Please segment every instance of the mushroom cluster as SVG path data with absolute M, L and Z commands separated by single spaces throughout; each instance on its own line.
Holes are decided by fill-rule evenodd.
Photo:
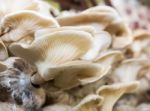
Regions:
M 36 0 L 0 0 L 0 91 L 1 95 L 0 100 L 0 110 L 5 108 L 5 111 L 122 111 L 127 110 L 121 107 L 130 106 L 134 108 L 144 99 L 139 97 L 139 95 L 143 95 L 148 96 L 146 92 L 150 90 L 149 83 L 150 78 L 148 74 L 150 64 L 149 59 L 150 53 L 148 49 L 149 47 L 149 34 L 142 31 L 135 33 L 134 34 L 117 11 L 111 7 L 105 6 L 96 6 L 85 10 L 81 12 L 75 12 L 75 15 L 64 15 L 52 6 L 44 1 Z M 136 102 L 135 104 L 127 104 L 129 94 Z M 143 107 L 143 103 L 137 110 L 144 111 L 139 109 Z

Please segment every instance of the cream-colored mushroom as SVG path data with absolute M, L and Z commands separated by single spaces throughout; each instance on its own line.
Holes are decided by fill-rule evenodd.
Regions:
M 89 25 L 94 27 L 98 32 L 102 30 L 106 30 L 107 31 L 111 34 L 113 38 L 113 42 L 112 46 L 115 48 L 122 48 L 130 44 L 132 41 L 131 33 L 128 27 L 121 18 L 120 16 L 114 9 L 107 6 L 99 6 L 89 9 L 86 10 L 78 14 L 70 16 L 61 17 L 57 17 L 57 20 L 61 26 L 66 26 Z
M 127 59 L 129 60 L 124 60 L 113 72 L 119 79 L 121 82 L 126 82 L 135 81 L 137 77 L 137 75 L 140 69 L 146 65 L 149 64 L 149 60 L 145 59 Z
M 3 61 L 1 60 L 6 60 L 8 57 L 8 52 L 6 47 L 2 40 L 0 40 L 0 60 Z
M 100 87 L 97 91 L 97 94 L 103 97 L 104 99 L 104 101 L 99 111 L 112 111 L 113 109 L 113 107 L 114 105 L 121 96 L 126 93 L 130 93 L 136 90 L 139 84 L 138 82 L 129 82 L 127 83 L 118 83 L 111 85 L 104 86 Z
M 47 18 L 43 16 L 42 16 L 37 13 L 33 11 L 17 11 L 19 12 L 15 12 L 7 15 L 1 20 L 0 29 L 0 33 L 1 31 L 0 35 L 1 39 L 5 42 L 10 42 L 17 41 L 21 39 L 27 37 L 25 36 L 30 36 L 34 38 L 34 32 L 38 30 L 43 28 L 56 27 L 58 26 L 57 22 L 53 19 L 51 18 Z
M 93 40 L 91 34 L 88 33 L 83 31 L 67 30 L 65 31 L 61 31 L 55 32 L 45 36 L 37 38 L 31 45 L 29 45 L 21 43 L 15 43 L 11 44 L 9 48 L 12 53 L 17 56 L 21 57 L 25 59 L 31 63 L 36 65 L 40 74 L 41 77 L 46 80 L 50 80 L 54 78 L 57 74 L 57 73 L 61 73 L 62 69 L 68 70 L 69 67 L 73 67 L 71 66 L 63 66 L 63 63 L 68 62 L 73 60 L 78 59 L 84 55 L 91 47 L 93 44 Z M 97 68 L 95 68 L 100 66 L 89 64 L 88 67 L 93 67 L 97 73 Z M 80 61 L 75 69 L 79 68 L 80 70 L 79 66 L 81 66 L 80 63 Z M 85 64 L 82 66 L 85 67 L 86 70 L 86 64 Z M 82 72 L 78 70 L 77 72 Z
M 54 73 L 56 76 L 54 80 L 54 85 L 60 88 L 67 89 L 68 87 L 68 89 L 79 85 L 83 85 L 91 83 L 101 79 L 102 77 L 106 75 L 109 70 L 109 66 L 108 68 L 102 68 L 102 66 L 98 64 L 89 62 L 81 61 L 72 61 L 74 62 L 70 62 L 66 64 L 63 64 L 53 69 L 54 68 L 48 69 L 51 71 L 48 71 L 53 73 L 53 70 L 56 72 Z M 46 77 L 49 78 L 51 77 Z M 51 73 L 50 75 L 52 75 Z
M 80 30 L 88 32 L 92 35 L 94 40 L 93 41 L 94 43 L 91 49 L 82 57 L 81 58 L 81 59 L 86 60 L 92 60 L 96 58 L 101 51 L 105 50 L 110 46 L 111 42 L 111 37 L 108 33 L 104 31 L 100 31 L 97 33 L 94 29 L 93 27 L 89 26 L 79 26 L 75 27 L 71 26 L 63 26 L 65 27 L 56 28 L 52 28 L 39 30 L 35 33 L 35 37 L 42 37 L 40 36 L 44 35 L 54 32 L 66 30 Z
M 50 17 L 51 16 L 50 11 L 52 11 L 55 15 L 55 13 L 57 14 L 59 13 L 57 9 L 54 8 L 54 7 L 47 3 L 41 0 L 20 0 L 22 1 L 18 0 L 0 0 L 0 18 L 8 14 L 19 11 L 26 10 L 31 10 L 39 13 L 43 15 L 48 17 L 48 16 Z
M 100 56 L 96 58 L 95 61 L 96 63 L 100 63 L 102 66 L 106 68 L 110 66 L 111 68 L 113 64 L 117 62 L 122 60 L 123 58 L 123 54 L 119 51 L 115 50 L 117 51 L 113 50 L 115 51 L 111 50 L 113 51 L 107 51 L 99 55 Z
M 72 110 L 75 111 L 97 111 L 97 108 L 101 106 L 103 103 L 103 97 L 98 96 L 98 95 L 91 94 L 89 95 L 84 98 L 83 97 L 83 101 L 82 99 L 81 101 L 78 105 L 74 106 Z
M 142 58 L 149 58 L 150 56 L 150 50 L 149 52 L 150 44 L 149 46 L 150 42 L 150 33 L 148 31 L 142 30 L 138 30 L 134 32 L 133 37 L 134 35 L 134 40 L 130 47 L 130 49 L 133 53 L 134 58 L 135 57 Z

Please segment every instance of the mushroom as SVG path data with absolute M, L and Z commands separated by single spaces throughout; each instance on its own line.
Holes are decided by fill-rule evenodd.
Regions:
M 136 90 L 139 84 L 138 82 L 130 82 L 126 83 L 117 83 L 112 85 L 108 85 L 100 87 L 97 91 L 97 94 L 103 97 L 104 99 L 103 105 L 102 103 L 100 110 L 98 111 L 112 111 L 113 109 L 113 107 L 114 105 L 121 96 L 126 93 L 130 93 Z
M 137 58 L 149 58 L 150 57 L 150 53 L 149 49 L 150 45 L 150 33 L 144 30 L 138 30 L 134 32 L 133 37 L 134 35 L 134 40 L 130 47 L 129 47 L 132 52 L 133 52 L 133 56 Z
M 72 86 L 77 85 L 79 79 L 82 84 L 84 84 L 89 83 L 93 81 L 97 80 L 100 78 L 107 72 L 106 69 L 102 69 L 100 65 L 88 62 L 77 61 L 73 62 L 72 60 L 78 59 L 84 55 L 91 47 L 93 44 L 93 40 L 91 34 L 88 33 L 83 31 L 71 30 L 63 30 L 65 31 L 60 31 L 49 34 L 42 37 L 37 38 L 31 45 L 27 45 L 20 43 L 15 43 L 11 44 L 9 48 L 12 53 L 16 56 L 22 57 L 31 63 L 36 65 L 40 74 L 41 75 L 35 75 L 35 78 L 33 75 L 33 82 L 38 84 L 39 81 L 40 85 L 42 82 L 54 79 L 54 77 L 56 81 L 61 81 L 65 82 L 64 84 Z M 72 82 L 72 85 L 70 84 L 66 84 L 69 79 L 66 80 L 64 75 L 70 75 L 70 82 Z M 63 79 L 59 79 L 59 76 L 64 78 L 64 81 Z M 62 85 L 64 85 L 63 84 L 59 84 Z
M 78 105 L 74 106 L 72 110 L 75 111 L 96 111 L 98 107 L 102 105 L 103 101 L 103 97 L 98 96 L 98 95 L 91 94 L 89 95 L 84 98 L 83 97 L 83 101 L 82 99 L 81 101 Z
M 58 17 L 56 18 L 58 22 L 61 26 L 76 26 L 89 25 L 94 27 L 98 32 L 102 30 L 108 31 L 112 36 L 113 38 L 113 42 L 112 47 L 115 48 L 121 48 L 125 47 L 131 43 L 132 41 L 131 31 L 130 31 L 128 27 L 121 18 L 119 14 L 112 8 L 107 6 L 98 6 L 86 10 L 80 13 L 75 15 L 62 17 Z
M 121 82 L 126 82 L 135 81 L 137 78 L 138 73 L 142 67 L 146 66 L 146 65 L 150 63 L 146 61 L 149 61 L 146 59 L 126 59 L 128 60 L 124 60 L 113 72 L 113 74 L 117 76 Z
M 26 10 L 31 10 L 39 13 L 43 15 L 49 17 L 47 16 L 51 17 L 52 16 L 50 12 L 50 11 L 55 14 L 58 14 L 59 13 L 57 9 L 54 8 L 54 7 L 47 3 L 41 0 L 21 0 L 23 1 L 17 0 L 0 0 L 0 18 L 8 14 L 19 11 Z
M 43 28 L 56 27 L 58 26 L 57 22 L 53 19 L 51 18 L 47 18 L 33 11 L 29 11 L 25 10 L 26 11 L 20 11 L 12 13 L 7 15 L 1 20 L 0 29 L 0 35 L 1 39 L 5 42 L 12 42 L 19 41 L 19 40 L 28 36 L 32 37 L 33 39 L 34 37 L 34 32 L 38 30 Z
M 123 58 L 123 53 L 122 55 L 121 51 L 119 51 L 115 50 L 117 51 L 113 50 L 111 51 L 107 51 L 99 55 L 100 56 L 96 58 L 95 61 L 96 63 L 100 63 L 101 65 L 105 67 L 109 67 L 110 66 L 111 67 L 116 63 L 122 60 Z
M 2 66 L 5 68 L 1 68 L 0 73 L 0 92 L 2 96 L 0 97 L 0 101 L 5 102 L 11 103 L 13 100 L 16 104 L 21 105 L 27 110 L 35 110 L 40 108 L 45 102 L 45 93 L 44 89 L 40 87 L 36 87 L 33 85 L 31 83 L 30 79 L 33 74 L 36 73 L 36 68 L 28 63 L 24 60 L 20 58 L 14 57 L 10 57 L 12 58 L 9 58 L 3 62 L 1 63 L 0 67 Z
M 88 32 L 92 35 L 94 40 L 93 40 L 94 42 L 93 47 L 82 57 L 80 58 L 83 60 L 92 60 L 98 56 L 98 54 L 104 50 L 105 50 L 109 47 L 111 43 L 111 39 L 110 35 L 106 32 L 104 31 L 100 31 L 97 33 L 94 29 L 93 27 L 89 26 L 79 26 L 75 27 L 69 26 L 63 26 L 65 27 L 56 28 L 52 28 L 39 30 L 35 33 L 35 37 L 40 37 L 40 36 L 48 34 L 54 32 L 66 30 L 80 30 Z
M 6 47 L 2 40 L 0 38 L 0 60 L 2 61 L 7 59 L 8 57 L 8 52 Z

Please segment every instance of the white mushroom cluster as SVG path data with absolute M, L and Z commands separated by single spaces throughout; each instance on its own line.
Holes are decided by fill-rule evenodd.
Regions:
M 137 97 L 149 90 L 149 82 L 150 78 L 148 74 L 150 64 L 149 59 L 150 54 L 149 49 L 149 34 L 144 32 L 134 33 L 131 30 L 117 11 L 111 7 L 105 6 L 98 6 L 90 8 L 82 12 L 79 12 L 74 15 L 71 14 L 66 16 L 61 14 L 62 13 L 46 2 L 38 0 L 0 0 L 0 78 L 0 91 L 1 95 L 0 100 L 0 110 L 5 108 L 5 111 L 83 111 L 126 111 L 124 110 L 117 110 L 121 107 L 123 107 L 129 102 L 125 99 L 119 99 L 125 94 L 132 94 Z M 57 16 L 55 17 L 50 13 L 51 11 Z M 141 99 L 134 99 L 138 103 Z M 122 100 L 126 102 L 125 104 L 121 104 Z M 127 105 L 132 107 L 132 104 Z

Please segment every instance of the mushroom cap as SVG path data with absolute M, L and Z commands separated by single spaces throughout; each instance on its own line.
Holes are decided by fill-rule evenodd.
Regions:
M 47 3 L 41 0 L 20 0 L 22 1 L 18 0 L 0 0 L 0 17 L 3 16 L 4 16 L 11 13 L 24 10 L 31 10 L 39 13 L 45 16 L 53 17 L 52 16 L 50 13 L 51 10 L 54 14 L 58 14 L 59 13 L 58 10 L 57 11 L 54 7 Z
M 94 61 L 97 63 L 100 63 L 101 64 L 105 67 L 111 66 L 115 63 L 122 60 L 124 58 L 122 53 L 120 52 L 122 51 L 119 51 L 115 50 L 117 51 L 113 50 L 109 50 L 111 51 L 107 51 L 99 55 L 101 56 L 97 57 Z
M 121 96 L 126 93 L 130 93 L 134 91 L 138 88 L 139 84 L 139 82 L 127 82 L 129 83 L 125 82 L 127 83 L 117 83 L 112 85 L 108 85 L 100 87 L 97 91 L 97 94 L 103 97 L 104 99 L 103 105 L 101 107 L 101 111 L 112 111 L 114 105 Z
M 15 43 L 11 44 L 9 48 L 12 53 L 16 56 L 22 57 L 32 64 L 35 64 L 37 67 L 41 77 L 46 80 L 49 80 L 53 78 L 55 73 L 51 74 L 53 73 L 49 72 L 53 70 L 51 69 L 58 69 L 57 66 L 58 64 L 58 66 L 66 62 L 72 61 L 73 60 L 78 59 L 82 56 L 90 49 L 93 44 L 93 40 L 91 34 L 88 33 L 83 31 L 71 30 L 64 30 L 66 31 L 61 31 L 55 32 L 45 36 L 36 38 L 32 43 L 33 44 L 28 45 L 21 43 Z M 59 72 L 56 70 L 54 70 L 54 72 Z
M 103 97 L 98 96 L 98 95 L 91 94 L 87 96 L 82 99 L 80 103 L 73 107 L 73 111 L 91 111 L 96 110 L 96 108 L 102 105 L 103 101 Z
M 81 59 L 86 60 L 92 60 L 102 51 L 107 49 L 110 45 L 112 40 L 111 41 L 111 37 L 107 32 L 103 31 L 99 31 L 98 34 L 94 29 L 93 27 L 89 26 L 75 26 L 77 27 L 69 26 L 63 26 L 65 27 L 53 28 L 39 30 L 35 33 L 35 37 L 40 37 L 44 35 L 48 35 L 47 34 L 59 31 L 71 30 L 75 30 L 80 31 L 80 30 L 90 33 L 93 37 L 94 41 L 93 39 L 93 45 L 89 51 L 82 57 L 81 58 Z
M 56 86 L 62 88 L 71 88 L 79 85 L 83 85 L 91 83 L 99 80 L 104 76 L 106 75 L 109 70 L 109 68 L 107 69 L 101 67 L 101 65 L 94 63 L 83 61 L 73 61 L 71 62 L 70 62 L 64 65 L 61 65 L 57 67 L 54 70 L 56 73 L 58 70 L 58 74 L 55 74 L 56 76 L 54 80 L 55 87 Z M 53 73 L 53 69 L 52 71 L 48 71 Z
M 119 14 L 114 9 L 107 6 L 98 6 L 86 10 L 78 14 L 70 16 L 60 17 L 56 18 L 58 22 L 61 26 L 75 26 L 80 25 L 80 26 L 84 25 L 88 25 L 92 26 L 98 31 L 104 30 L 109 32 L 112 36 L 114 40 L 112 46 L 114 48 L 121 48 L 125 47 L 131 43 L 133 38 L 132 38 L 130 29 L 128 27 L 121 18 Z
M 20 11 L 12 13 L 9 14 L 4 17 L 1 21 L 0 30 L 1 34 L 0 35 L 1 35 L 1 39 L 5 42 L 10 42 L 17 41 L 29 35 L 33 36 L 34 32 L 42 28 L 55 27 L 59 26 L 58 25 L 56 21 L 52 18 L 47 18 L 33 11 L 23 10 L 25 11 Z
M 148 64 L 149 64 L 149 60 L 145 59 L 126 59 L 128 60 L 124 60 L 113 72 L 113 74 L 118 75 L 116 76 L 120 78 L 118 79 L 122 82 L 126 82 L 135 81 L 137 77 L 138 73 L 140 69 Z

